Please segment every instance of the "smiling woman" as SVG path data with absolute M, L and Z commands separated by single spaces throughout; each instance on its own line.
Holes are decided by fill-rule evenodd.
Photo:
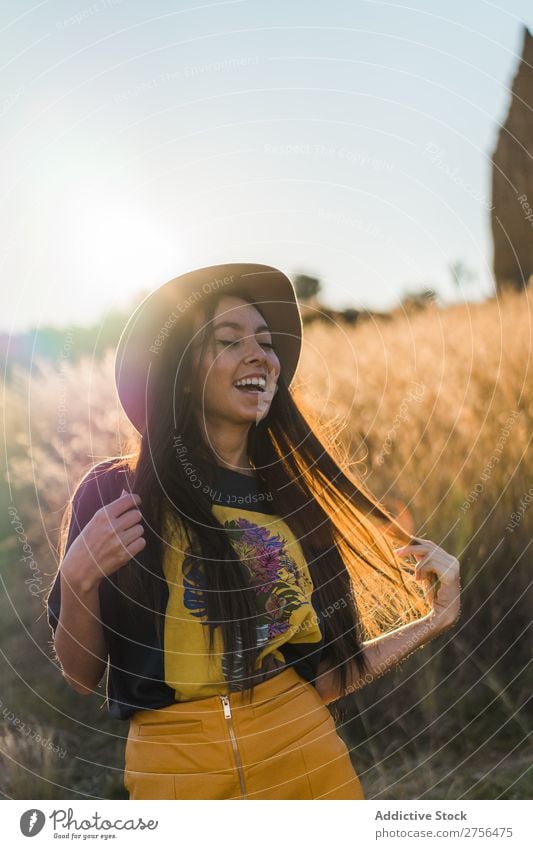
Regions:
M 61 565 L 48 600 L 48 612 L 65 678 L 82 694 L 95 689 L 108 663 L 107 695 L 110 713 L 129 722 L 124 781 L 131 798 L 363 799 L 363 789 L 325 703 L 372 676 L 377 639 L 382 668 L 393 663 L 377 637 L 390 623 L 424 627 L 427 641 L 434 620 L 407 623 L 429 607 L 392 547 L 395 540 L 410 544 L 411 536 L 343 466 L 300 408 L 289 388 L 300 357 L 302 324 L 293 285 L 283 273 L 268 266 L 231 264 L 196 270 L 170 281 L 139 304 L 123 332 L 116 354 L 116 386 L 124 410 L 143 438 L 138 453 L 97 464 L 77 487 L 66 522 Z M 154 345 L 170 315 L 177 316 L 160 347 Z M 410 629 L 411 646 L 423 640 Z M 371 644 L 363 643 L 363 634 L 377 638 Z M 190 292 L 203 293 L 191 305 Z
M 257 424 L 268 412 L 275 392 L 281 368 L 279 359 L 274 349 L 269 328 L 253 301 L 234 295 L 218 295 L 216 309 L 211 321 L 206 323 L 205 316 L 197 318 L 193 347 L 193 368 L 198 379 L 194 385 L 201 388 L 202 400 L 207 416 L 198 417 L 201 427 L 210 415 L 226 421 L 223 429 L 218 425 L 211 438 L 220 443 L 214 446 L 220 464 L 242 469 L 250 467 L 246 453 L 246 440 L 251 420 Z M 202 427 L 204 439 L 210 439 L 206 427 Z M 242 407 L 243 402 L 248 413 L 243 419 Z M 193 391 L 198 410 L 200 400 Z

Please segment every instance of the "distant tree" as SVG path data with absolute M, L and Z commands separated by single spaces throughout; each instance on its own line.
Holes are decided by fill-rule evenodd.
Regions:
M 401 306 L 404 311 L 409 311 L 423 309 L 430 303 L 434 303 L 438 296 L 437 293 L 434 289 L 428 287 L 416 292 L 409 292 L 404 295 L 401 301 Z
M 467 285 L 477 279 L 477 274 L 469 268 L 460 260 L 456 260 L 448 265 L 448 269 L 452 278 L 453 283 L 458 287 L 464 284 Z
M 317 295 L 321 288 L 321 283 L 319 279 L 315 277 L 301 274 L 295 276 L 293 282 L 298 299 L 303 300 L 307 300 Z
M 360 311 L 354 308 L 346 308 L 342 313 L 344 320 L 349 324 L 355 324 L 359 317 Z

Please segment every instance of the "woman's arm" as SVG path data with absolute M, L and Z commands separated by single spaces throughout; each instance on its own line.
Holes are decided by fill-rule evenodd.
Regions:
M 351 664 L 349 680 L 345 690 L 341 691 L 337 682 L 335 672 L 325 661 L 320 664 L 316 684 L 316 688 L 325 704 L 331 702 L 360 689 L 391 669 L 415 650 L 442 632 L 443 628 L 437 629 L 433 612 L 422 618 L 407 624 L 372 640 L 363 643 L 363 651 L 369 667 L 369 672 L 362 676 L 356 667 L 355 662 Z
M 78 694 L 87 695 L 97 687 L 107 666 L 108 649 L 100 605 L 100 590 L 104 593 L 109 590 L 108 578 L 145 547 L 138 496 L 123 489 L 123 476 L 111 477 L 108 473 L 111 460 L 94 467 L 78 486 L 72 502 L 72 513 L 65 553 L 47 601 L 49 622 L 54 632 L 54 648 L 66 681 Z M 118 487 L 122 487 L 122 496 L 116 497 Z
M 319 665 L 316 687 L 324 702 L 328 703 L 358 690 L 392 668 L 414 651 L 455 624 L 459 617 L 460 609 L 460 565 L 457 559 L 429 540 L 417 539 L 416 543 L 396 550 L 403 554 L 413 554 L 417 560 L 414 578 L 426 582 L 432 611 L 425 616 L 374 639 L 363 643 L 363 652 L 370 668 L 366 675 L 360 675 L 354 661 L 350 667 L 349 681 L 345 690 L 341 691 L 336 681 L 335 671 L 325 661 Z
M 88 695 L 96 688 L 106 670 L 108 654 L 100 614 L 99 586 L 101 580 L 95 575 L 90 575 L 90 563 L 82 563 L 68 552 L 61 565 L 61 607 L 54 640 L 55 651 L 60 662 L 65 680 L 77 692 L 83 695 Z

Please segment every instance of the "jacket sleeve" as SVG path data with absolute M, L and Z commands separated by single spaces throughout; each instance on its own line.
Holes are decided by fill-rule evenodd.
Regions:
M 123 486 L 127 489 L 124 474 L 120 474 L 120 470 L 111 467 L 115 460 L 108 460 L 93 466 L 79 484 L 72 499 L 72 509 L 64 555 L 100 507 L 114 500 L 119 497 Z M 47 616 L 49 624 L 54 634 L 58 623 L 61 603 L 60 567 L 59 567 L 47 598 Z M 100 586 L 100 595 L 104 586 L 108 582 L 102 582 Z

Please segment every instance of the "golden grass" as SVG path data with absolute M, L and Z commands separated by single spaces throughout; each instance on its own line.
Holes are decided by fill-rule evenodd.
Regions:
M 531 691 L 524 631 L 530 620 L 528 598 L 533 520 L 530 441 L 533 427 L 532 356 L 532 294 L 509 293 L 481 304 L 466 304 L 440 309 L 432 303 L 418 313 L 361 321 L 357 326 L 314 323 L 305 329 L 305 344 L 295 389 L 319 416 L 339 419 L 342 443 L 356 474 L 362 475 L 373 492 L 403 516 L 416 535 L 431 539 L 460 558 L 463 584 L 462 616 L 458 626 L 414 654 L 397 669 L 346 701 L 351 723 L 338 727 L 354 748 L 354 758 L 369 798 L 400 798 L 523 797 L 528 791 L 523 776 L 524 705 Z M 119 408 L 114 392 L 112 351 L 101 362 L 63 363 L 60 370 L 44 362 L 30 375 L 18 369 L 5 389 L 7 462 L 2 505 L 16 507 L 43 575 L 55 572 L 58 523 L 70 490 L 83 472 L 99 459 L 130 449 L 133 432 Z M 12 677 L 5 702 L 38 716 L 43 704 L 31 698 L 32 687 L 42 687 L 42 670 L 27 658 L 28 631 L 20 631 L 15 641 L 9 624 L 13 606 L 27 624 L 44 657 L 50 657 L 48 628 L 40 616 L 42 602 L 23 589 L 24 566 L 11 555 L 3 557 L 2 574 L 15 605 L 4 599 L 2 636 L 8 641 L 19 675 Z M 43 799 L 52 778 L 62 785 L 69 779 L 67 765 L 35 749 L 30 757 L 21 748 L 18 758 L 42 777 Z M 54 706 L 46 728 L 61 727 L 66 688 L 47 686 L 47 696 Z M 120 743 L 113 749 L 117 772 L 106 783 L 106 793 L 120 795 Z M 4 753 L 17 759 L 18 735 L 3 736 Z M 81 777 L 71 793 L 83 795 L 96 779 Z M 59 674 L 49 661 L 42 663 L 48 680 Z M 101 732 L 80 728 L 86 744 Z M 81 698 L 71 694 L 69 704 L 73 711 L 80 710 Z M 38 784 L 31 778 L 31 797 L 39 797 Z M 4 519 L 3 538 L 13 532 Z M 15 791 L 23 794 L 20 774 Z M 503 756 L 505 769 L 496 768 Z

